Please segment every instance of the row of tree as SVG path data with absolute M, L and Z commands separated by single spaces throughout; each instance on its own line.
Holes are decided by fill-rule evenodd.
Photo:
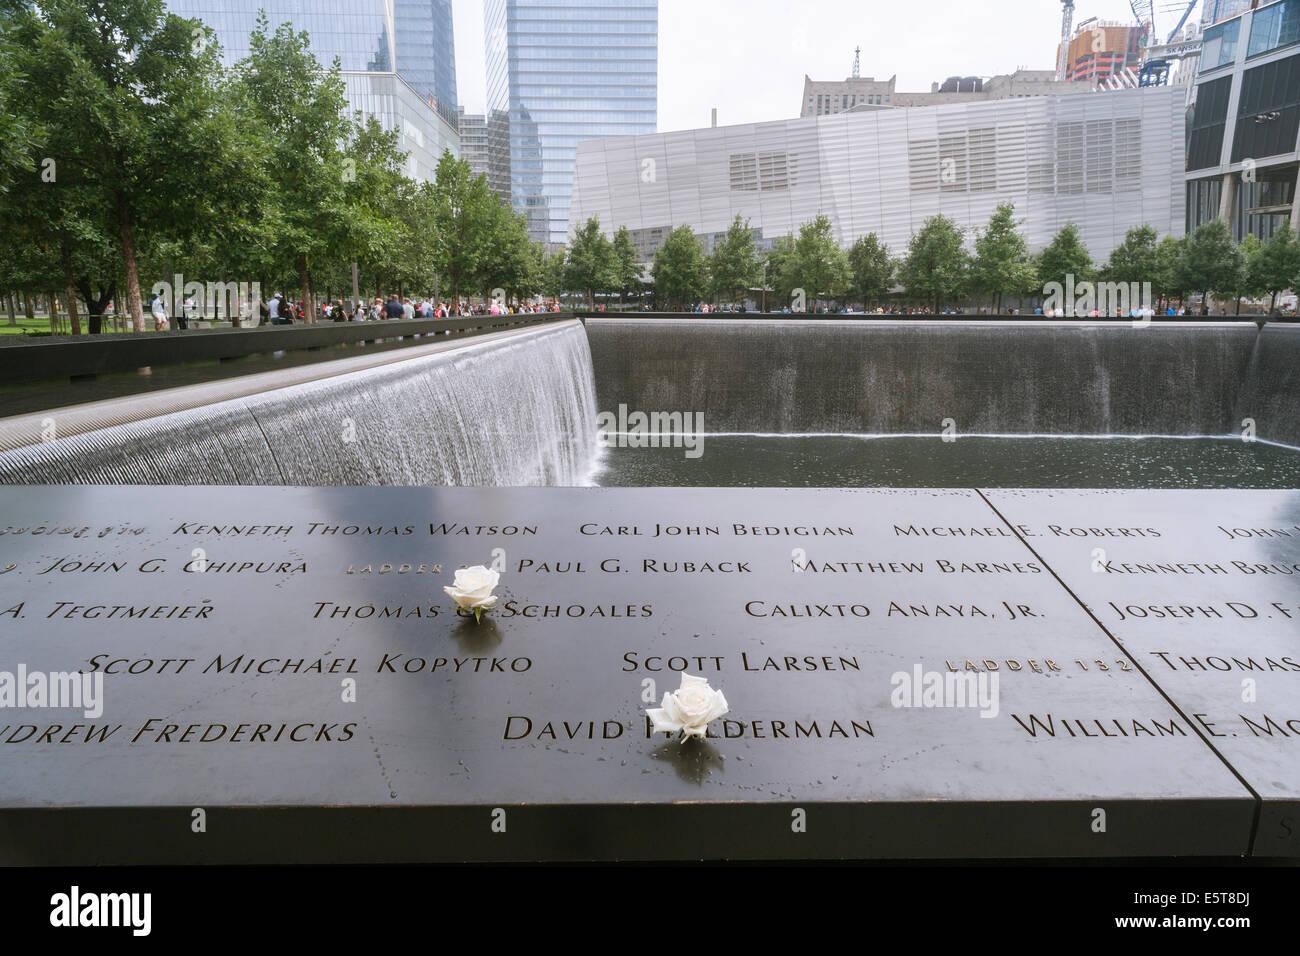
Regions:
M 1150 226 L 1132 228 L 1103 264 L 1095 263 L 1074 224 L 1066 224 L 1041 252 L 1031 255 L 1012 203 L 997 207 L 985 229 L 976 231 L 968 248 L 966 230 L 945 216 L 932 216 L 912 238 L 905 253 L 898 257 L 873 233 L 858 239 L 846 251 L 836 242 L 831 221 L 822 214 L 760 255 L 749 223 L 738 216 L 709 254 L 689 226 L 675 228 L 655 253 L 651 271 L 654 291 L 662 306 L 686 306 L 711 299 L 736 303 L 770 294 L 771 301 L 786 303 L 801 290 L 809 309 L 818 301 L 856 302 L 868 308 L 899 298 L 933 307 L 981 302 L 1000 312 L 1009 297 L 1019 301 L 1041 299 L 1050 283 L 1150 283 L 1153 303 L 1187 300 L 1190 294 L 1229 300 L 1270 295 L 1300 287 L 1300 243 L 1288 222 L 1281 225 L 1267 243 L 1252 236 L 1237 244 L 1225 223 L 1214 220 L 1185 237 L 1161 236 Z M 594 219 L 577 234 L 569 255 L 605 242 Z M 592 278 L 577 288 L 626 293 L 628 280 L 607 272 L 605 285 Z
M 408 178 L 397 134 L 349 112 L 337 63 L 325 71 L 311 53 L 308 35 L 259 19 L 246 59 L 225 71 L 210 28 L 165 12 L 162 0 L 0 0 L 0 244 L 0 289 L 30 295 L 58 296 L 68 304 L 73 332 L 82 331 L 76 302 L 85 302 L 94 333 L 110 300 L 124 306 L 137 330 L 145 329 L 142 286 L 178 274 L 203 282 L 260 282 L 264 291 L 292 286 L 311 312 L 317 291 L 351 290 L 353 263 L 366 291 L 490 295 L 499 290 L 510 300 L 580 291 L 592 306 L 598 293 L 625 295 L 646 292 L 642 263 L 625 227 L 608 239 L 594 218 L 576 229 L 566 250 L 552 254 L 529 240 L 525 219 L 499 200 L 465 163 L 444 152 L 431 183 Z M 737 217 L 709 254 L 688 226 L 672 230 L 654 255 L 650 283 L 661 307 L 712 299 L 738 303 L 754 295 L 785 303 L 800 289 L 808 303 L 830 300 L 873 306 L 898 295 L 939 308 L 982 299 L 999 311 L 1005 299 L 1040 296 L 1049 282 L 1150 282 L 1157 299 L 1183 299 L 1189 292 L 1226 299 L 1273 294 L 1300 285 L 1300 245 L 1287 225 L 1265 243 L 1253 238 L 1236 244 L 1224 222 L 1210 222 L 1186 238 L 1160 237 L 1149 226 L 1132 230 L 1104 264 L 1095 266 L 1074 225 L 1066 225 L 1044 251 L 1031 255 L 1012 206 L 1004 203 L 973 237 L 942 215 L 928 220 L 897 257 L 874 233 L 841 250 L 828 217 L 819 216 L 760 255 L 748 222 Z
M 465 163 L 444 152 L 431 183 L 409 179 L 396 133 L 349 111 L 337 61 L 326 71 L 311 52 L 308 35 L 259 19 L 246 59 L 223 71 L 211 29 L 166 12 L 162 0 L 40 0 L 36 3 L 0 1 L 0 216 L 0 289 L 24 295 L 57 293 L 70 307 L 73 333 L 82 331 L 76 300 L 85 302 L 94 333 L 109 300 L 128 312 L 137 331 L 145 329 L 141 287 L 177 274 L 203 282 L 260 282 L 265 295 L 273 288 L 295 289 L 310 311 L 318 291 L 352 290 L 352 263 L 358 267 L 360 288 L 377 295 L 404 289 L 430 295 L 440 280 L 443 297 L 503 290 L 509 298 L 535 296 L 556 267 L 528 237 L 525 220 L 502 203 Z

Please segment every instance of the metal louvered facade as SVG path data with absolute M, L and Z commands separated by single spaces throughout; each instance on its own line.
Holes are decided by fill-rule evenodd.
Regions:
M 646 258 L 674 226 L 688 225 L 709 244 L 739 216 L 749 219 L 763 247 L 823 213 L 829 217 L 842 246 L 873 232 L 898 253 L 927 218 L 941 213 L 969 230 L 984 228 L 999 202 L 1013 202 L 1032 250 L 1041 249 L 1068 222 L 1075 223 L 1095 260 L 1102 261 L 1133 226 L 1152 225 L 1163 235 L 1184 233 L 1183 89 L 1159 87 L 1074 96 L 1053 96 L 913 108 L 900 108 L 653 135 L 618 137 L 579 144 L 569 232 L 594 215 L 608 235 L 625 225 Z

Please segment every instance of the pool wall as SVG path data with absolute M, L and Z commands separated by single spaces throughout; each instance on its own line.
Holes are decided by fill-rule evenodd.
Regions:
M 1086 325 L 1048 322 L 893 322 L 770 320 L 699 320 L 588 319 L 587 332 L 593 357 L 599 410 L 703 411 L 706 432 L 801 434 L 938 434 L 949 418 L 960 434 L 1023 435 L 1119 435 L 1222 436 L 1242 434 L 1244 419 L 1254 418 L 1257 437 L 1300 446 L 1300 328 L 1236 323 L 1162 323 L 1142 328 L 1124 324 Z

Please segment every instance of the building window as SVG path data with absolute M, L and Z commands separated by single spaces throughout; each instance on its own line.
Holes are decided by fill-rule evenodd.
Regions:
M 1300 54 L 1244 71 L 1242 76 L 1239 109 L 1231 161 L 1235 163 L 1248 158 L 1260 158 L 1295 152 L 1300 125 Z
M 1300 42 L 1300 0 L 1284 0 L 1282 2 L 1257 10 L 1252 22 L 1247 53 L 1249 58 L 1281 47 Z
M 1237 19 L 1210 28 L 1205 31 L 1202 50 L 1202 71 L 1209 70 L 1235 61 L 1237 44 L 1239 36 L 1241 20 Z

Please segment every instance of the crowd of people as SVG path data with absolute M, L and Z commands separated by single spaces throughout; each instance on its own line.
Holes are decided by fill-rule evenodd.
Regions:
M 262 320 L 271 324 L 380 321 L 421 318 L 437 319 L 460 315 L 534 314 L 561 311 L 558 302 L 526 303 L 516 306 L 509 306 L 496 301 L 480 302 L 465 300 L 453 304 L 424 297 L 413 298 L 390 294 L 387 298 L 377 297 L 369 301 L 346 302 L 342 299 L 327 300 L 309 314 L 305 310 L 302 302 L 292 302 L 278 292 L 260 306 Z
M 379 321 L 422 318 L 437 319 L 460 315 L 537 314 L 561 311 L 558 301 L 532 302 L 511 306 L 495 301 L 476 301 L 463 299 L 453 304 L 424 297 L 414 299 L 393 294 L 367 301 L 347 302 L 342 299 L 326 300 L 309 312 L 302 301 L 294 301 L 277 291 L 271 297 L 256 303 L 256 313 L 261 325 L 313 324 L 319 322 L 346 322 Z M 150 299 L 149 312 L 156 331 L 169 330 L 173 319 L 168 316 L 166 297 L 155 294 Z M 190 322 L 210 318 L 188 297 L 174 318 L 176 329 L 185 330 Z

